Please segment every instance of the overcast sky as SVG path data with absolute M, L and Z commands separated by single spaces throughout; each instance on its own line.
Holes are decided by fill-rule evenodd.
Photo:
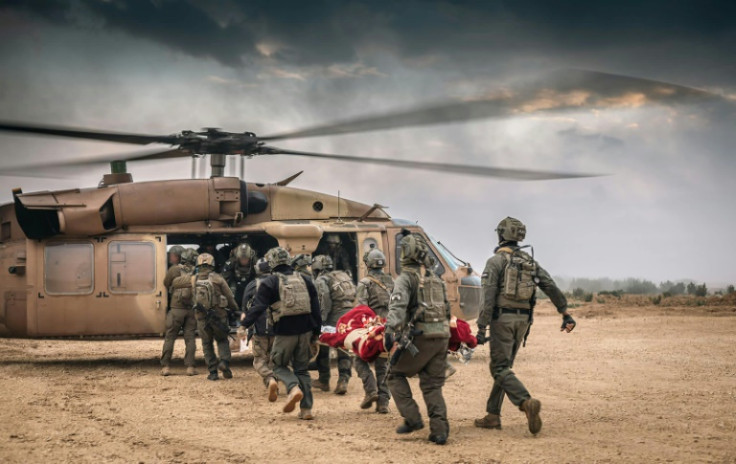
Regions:
M 480 269 L 495 245 L 495 224 L 509 214 L 525 222 L 538 259 L 553 275 L 587 277 L 640 277 L 658 280 L 688 278 L 716 283 L 736 282 L 735 207 L 736 3 L 724 1 L 568 1 L 399 1 L 149 1 L 22 1 L 0 2 L 0 119 L 148 133 L 166 133 L 209 127 L 269 134 L 341 119 L 435 102 L 511 94 L 521 83 L 540 79 L 553 70 L 576 68 L 642 77 L 707 90 L 724 98 L 661 103 L 629 90 L 619 98 L 599 99 L 598 106 L 563 112 L 521 111 L 515 116 L 455 124 L 281 142 L 284 147 L 341 154 L 521 168 L 607 173 L 611 176 L 573 180 L 518 182 L 301 158 L 267 157 L 247 161 L 247 180 L 273 182 L 305 169 L 295 186 L 386 205 L 393 216 L 416 221 L 456 253 Z M 126 145 L 0 135 L 0 167 L 47 160 L 136 150 Z M 76 171 L 70 179 L 0 177 L 0 201 L 10 200 L 13 186 L 29 191 L 96 185 L 106 166 Z M 189 177 L 191 167 L 187 159 L 129 165 L 136 180 Z

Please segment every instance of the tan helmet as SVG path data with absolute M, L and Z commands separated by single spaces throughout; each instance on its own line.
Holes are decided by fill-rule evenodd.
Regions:
M 268 261 L 265 257 L 263 257 L 258 260 L 255 265 L 255 270 L 256 276 L 260 276 L 271 273 L 271 268 Z
M 189 248 L 188 248 L 183 251 L 181 255 L 181 259 L 183 263 L 188 264 L 194 265 L 196 263 L 198 255 L 197 251 L 193 249 Z
M 498 224 L 496 229 L 497 235 L 498 233 L 499 242 L 512 241 L 520 242 L 524 240 L 526 233 L 526 226 L 519 220 L 511 217 L 507 217 Z
M 327 271 L 331 271 L 335 268 L 331 257 L 327 255 L 318 255 L 313 259 L 312 264 L 312 271 L 316 274 Z
M 363 255 L 363 260 L 367 267 L 371 269 L 378 269 L 386 267 L 386 258 L 384 254 L 380 249 L 376 248 L 372 248 Z
M 325 242 L 328 244 L 339 244 L 342 242 L 341 241 L 340 237 L 336 234 L 326 234 L 325 238 Z
M 429 248 L 424 237 L 416 233 L 410 233 L 402 238 L 400 243 L 401 249 L 401 260 L 402 264 L 412 263 L 421 265 L 424 264 L 429 254 Z
M 236 259 L 249 259 L 253 260 L 255 258 L 256 254 L 252 247 L 247 243 L 240 243 L 235 249 L 233 253 Z
M 183 253 L 185 249 L 183 246 L 178 245 L 174 245 L 169 249 L 168 253 L 171 254 L 175 255 L 181 258 Z
M 284 248 L 280 247 L 275 247 L 266 252 L 265 259 L 267 260 L 271 270 L 274 270 L 277 266 L 282 265 L 289 265 L 291 261 L 291 258 L 288 252 Z
M 196 262 L 197 266 L 209 266 L 213 268 L 214 268 L 215 264 L 215 260 L 213 256 L 211 254 L 207 253 L 201 253 L 197 258 Z

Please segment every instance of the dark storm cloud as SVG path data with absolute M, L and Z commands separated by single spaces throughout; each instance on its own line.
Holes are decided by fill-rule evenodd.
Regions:
M 544 0 L 498 1 L 413 1 L 391 2 L 363 1 L 252 1 L 208 2 L 201 0 L 180 1 L 78 0 L 71 3 L 60 1 L 12 1 L 6 5 L 53 21 L 80 24 L 80 10 L 99 18 L 108 26 L 198 57 L 208 56 L 232 68 L 247 65 L 249 57 L 267 57 L 273 61 L 303 66 L 355 62 L 363 50 L 374 48 L 390 49 L 404 59 L 428 57 L 453 60 L 485 60 L 532 50 L 536 53 L 578 53 L 594 50 L 649 46 L 670 41 L 685 42 L 694 47 L 709 47 L 712 53 L 733 59 L 721 65 L 735 73 L 733 61 L 736 48 L 736 2 L 685 0 L 669 2 L 641 1 L 596 2 L 584 1 L 551 2 Z

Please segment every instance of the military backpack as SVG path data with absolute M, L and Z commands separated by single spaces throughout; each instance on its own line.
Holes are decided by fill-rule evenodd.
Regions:
M 181 274 L 172 281 L 172 307 L 183 308 L 187 308 L 191 309 L 193 305 L 193 301 L 192 294 L 193 296 L 191 280 L 192 276 L 192 272 L 183 266 L 180 266 Z
M 269 312 L 270 320 L 272 325 L 278 322 L 281 318 L 286 317 L 309 314 L 311 313 L 311 306 L 309 293 L 303 276 L 295 271 L 292 275 L 287 275 L 280 273 L 272 273 L 279 278 L 279 301 L 271 305 Z
M 430 338 L 444 338 L 450 336 L 450 330 L 444 283 L 434 272 L 429 272 L 423 277 L 419 277 L 419 281 L 417 295 L 417 307 L 416 311 L 420 312 L 417 318 L 416 327 L 422 331 L 423 336 Z
M 200 307 L 206 310 L 211 310 L 215 308 L 219 302 L 215 300 L 217 295 L 214 286 L 208 277 L 200 279 L 199 280 L 196 275 L 192 277 L 193 285 L 193 294 L 192 298 L 194 307 Z
M 345 271 L 338 270 L 328 273 L 329 280 L 330 296 L 334 303 L 337 302 L 344 306 L 352 306 L 354 303 L 356 295 L 356 288 L 351 277 L 345 272 Z
M 499 306 L 503 306 L 503 298 L 507 301 L 519 303 L 527 303 L 531 301 L 535 295 L 537 274 L 537 265 L 532 256 L 524 252 L 520 249 L 513 249 L 508 247 L 504 247 L 497 250 L 505 256 L 506 263 L 501 288 Z

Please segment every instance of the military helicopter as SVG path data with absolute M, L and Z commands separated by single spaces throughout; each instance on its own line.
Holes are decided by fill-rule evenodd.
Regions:
M 558 111 L 594 108 L 603 102 L 638 91 L 650 102 L 671 103 L 714 97 L 705 91 L 655 81 L 587 71 L 574 71 L 540 85 L 487 98 L 448 103 L 324 125 L 298 131 L 260 137 L 252 132 L 225 132 L 215 128 L 164 135 L 145 135 L 0 121 L 0 131 L 153 146 L 148 152 L 92 160 L 110 163 L 111 170 L 95 188 L 25 193 L 20 188 L 13 190 L 13 202 L 0 207 L 0 335 L 15 337 L 159 336 L 164 332 L 167 295 L 163 282 L 167 267 L 167 248 L 175 245 L 223 247 L 246 241 L 261 255 L 278 244 L 293 253 L 313 253 L 324 246 L 326 234 L 337 235 L 349 254 L 352 275 L 357 279 L 367 273 L 360 257 L 373 246 L 385 251 L 388 271 L 395 276 L 400 272 L 398 245 L 403 228 L 425 235 L 436 263 L 433 270 L 445 280 L 453 313 L 466 320 L 477 317 L 481 300 L 480 278 L 473 268 L 414 223 L 390 217 L 381 204 L 370 205 L 322 193 L 294 188 L 289 185 L 300 173 L 272 184 L 256 183 L 225 176 L 227 157 L 290 155 L 519 180 L 569 179 L 596 175 L 587 173 L 557 172 L 349 156 L 282 149 L 268 144 L 281 140 L 335 135 L 510 116 L 541 111 Z M 212 177 L 134 183 L 126 162 L 209 156 Z M 91 163 L 86 159 L 0 170 L 0 175 L 34 173 L 62 166 Z

